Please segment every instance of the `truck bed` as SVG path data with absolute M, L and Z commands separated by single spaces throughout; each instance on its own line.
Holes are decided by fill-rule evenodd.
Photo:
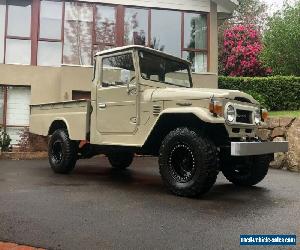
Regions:
M 51 127 L 56 123 L 65 123 L 69 133 L 70 139 L 75 140 L 85 140 L 86 136 L 90 129 L 90 122 L 91 104 L 90 100 L 73 100 L 75 101 L 70 101 L 47 103 L 30 105 L 30 132 L 36 134 L 46 136 L 48 135 Z

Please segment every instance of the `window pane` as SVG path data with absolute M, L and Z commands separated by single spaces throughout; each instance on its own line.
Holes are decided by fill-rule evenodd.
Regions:
M 148 40 L 148 10 L 141 9 L 127 8 L 126 7 L 125 14 L 124 41 L 125 45 L 133 45 L 131 44 L 140 45 L 146 45 Z
M 191 62 L 192 64 L 192 71 L 196 73 L 200 73 L 207 72 L 207 55 L 206 53 L 190 52 L 184 51 L 183 55 L 185 59 Z
M 8 5 L 8 32 L 7 30 L 8 35 L 13 36 L 26 37 L 30 37 L 31 25 L 31 0 L 7 0 Z
M 96 18 L 95 16 L 96 21 L 95 23 L 96 41 L 100 43 L 105 43 L 114 44 L 115 42 L 115 31 L 116 17 L 115 8 L 113 7 L 108 6 L 96 5 Z
M 31 42 L 32 41 L 28 40 L 6 39 L 6 63 L 9 64 L 22 64 L 29 65 L 31 62 Z
M 183 63 L 178 61 L 165 58 L 151 53 L 143 52 L 139 52 L 140 62 L 141 75 L 143 79 L 149 80 L 156 81 L 181 87 L 190 87 L 191 85 L 189 74 L 188 63 Z
M 64 39 L 64 48 L 63 63 L 68 64 L 87 65 L 91 65 L 92 41 L 93 12 L 92 5 L 83 3 L 65 2 L 65 16 Z
M 47 1 L 43 0 L 42 2 L 41 0 L 40 15 L 40 38 L 57 39 L 61 39 L 62 14 L 62 2 L 60 1 Z
M 205 15 L 189 13 L 185 13 L 184 16 L 184 48 L 203 49 L 207 49 L 207 16 Z
M 4 105 L 4 87 L 2 86 L 0 86 L 0 127 L 1 129 L 1 125 L 5 122 L 3 121 Z
M 0 0 L 0 63 L 3 63 L 4 59 L 4 49 L 5 25 L 5 15 L 6 9 L 5 0 Z
M 47 66 L 61 66 L 62 48 L 62 43 L 60 42 L 48 42 L 40 41 L 38 47 L 38 56 L 37 60 L 38 65 Z
M 125 85 L 133 80 L 135 76 L 135 71 L 131 52 L 130 54 L 127 54 L 105 58 L 104 58 L 102 63 L 103 65 L 103 72 L 102 87 L 106 87 L 119 86 Z
M 181 12 L 164 10 L 152 10 L 151 23 L 151 29 L 152 27 L 151 35 L 152 33 L 151 46 L 152 48 L 166 52 L 175 56 L 181 57 Z

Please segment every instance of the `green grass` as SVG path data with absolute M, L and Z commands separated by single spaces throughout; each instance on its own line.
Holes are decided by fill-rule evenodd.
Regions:
M 276 111 L 270 112 L 270 117 L 300 117 L 300 110 L 298 111 Z

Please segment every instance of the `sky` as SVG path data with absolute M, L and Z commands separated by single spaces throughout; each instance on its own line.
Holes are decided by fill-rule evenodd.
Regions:
M 261 0 L 263 1 L 270 7 L 269 12 L 271 14 L 276 11 L 282 8 L 283 6 L 283 4 L 285 0 Z M 293 3 L 297 0 L 288 0 L 288 2 L 292 4 Z

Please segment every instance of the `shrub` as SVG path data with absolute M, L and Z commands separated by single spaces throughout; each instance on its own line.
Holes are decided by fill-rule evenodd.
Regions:
M 223 59 L 224 70 L 223 71 L 225 75 L 234 76 L 263 76 L 270 75 L 271 70 L 264 67 L 259 59 L 260 54 L 262 49 L 262 46 L 259 32 L 252 26 L 237 25 L 229 28 L 224 31 L 223 55 L 221 56 Z
M 37 135 L 30 133 L 28 128 L 24 128 L 20 133 L 20 138 L 17 144 L 18 150 L 21 152 L 28 152 L 43 151 L 47 151 L 47 137 Z
M 242 91 L 247 93 L 251 95 L 259 101 L 265 107 L 272 111 L 293 110 L 300 110 L 300 77 L 292 77 L 290 76 L 286 77 L 282 76 L 270 77 L 258 77 L 254 78 L 246 77 L 224 77 L 220 76 L 219 79 L 219 88 L 228 89 L 234 89 Z
M 1 151 L 5 152 L 8 151 L 9 151 L 10 147 L 11 139 L 9 135 L 3 130 L 2 132 L 0 129 L 0 147 Z

